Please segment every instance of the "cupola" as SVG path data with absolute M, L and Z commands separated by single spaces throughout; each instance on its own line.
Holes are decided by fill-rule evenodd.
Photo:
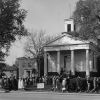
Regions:
M 64 19 L 64 22 L 65 32 L 71 32 L 75 31 L 75 29 L 74 20 L 70 18 L 71 19 Z

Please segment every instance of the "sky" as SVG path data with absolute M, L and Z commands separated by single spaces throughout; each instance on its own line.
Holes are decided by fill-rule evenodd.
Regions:
M 21 2 L 22 7 L 26 9 L 28 11 L 27 16 L 25 23 L 25 25 L 28 29 L 33 30 L 40 30 L 42 29 L 46 31 L 46 32 L 51 34 L 63 32 L 64 30 L 64 18 L 69 18 L 72 13 L 72 11 L 76 8 L 74 7 L 76 2 L 77 1 L 79 0 L 22 0 L 22 4 Z
M 22 0 L 21 3 L 21 8 L 25 8 L 23 9 L 27 10 L 27 14 L 26 19 L 25 18 L 24 24 L 27 29 L 32 32 L 41 30 L 45 30 L 47 32 L 45 33 L 51 34 L 55 34 L 59 33 L 64 32 L 64 19 L 66 18 L 70 18 L 70 17 L 75 9 L 75 5 L 78 0 Z M 14 64 L 14 63 L 16 59 L 16 58 L 24 56 L 24 48 L 26 41 L 26 39 L 22 38 L 22 40 L 18 40 L 18 39 L 13 43 L 9 51 L 9 55 L 6 59 L 6 63 L 10 65 Z

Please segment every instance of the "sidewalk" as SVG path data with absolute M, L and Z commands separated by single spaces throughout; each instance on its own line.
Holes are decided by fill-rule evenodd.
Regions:
M 23 93 L 34 94 L 32 93 L 37 94 L 44 94 L 57 95 L 75 95 L 80 96 L 78 95 L 85 96 L 100 96 L 100 94 L 92 93 L 73 93 L 63 92 L 65 93 L 60 92 L 46 91 L 17 91 L 13 92 L 13 91 L 10 93 L 17 93 L 15 92 L 19 93 Z
M 75 95 L 80 96 L 78 95 L 85 96 L 100 96 L 100 93 L 96 94 L 98 93 L 82 93 L 84 92 L 80 93 L 73 93 L 63 92 L 65 93 L 60 92 L 56 91 L 58 92 L 50 91 L 46 91 L 40 90 L 36 91 L 35 89 L 35 91 L 31 91 L 19 90 L 15 91 L 5 92 L 4 90 L 0 90 L 0 93 L 23 93 L 34 94 L 32 93 L 37 94 L 44 94 L 57 95 Z

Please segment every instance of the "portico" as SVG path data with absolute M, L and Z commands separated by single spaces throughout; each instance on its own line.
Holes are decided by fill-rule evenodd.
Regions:
M 88 41 L 76 40 L 76 39 L 71 37 L 70 35 L 66 34 L 62 34 L 62 35 L 49 43 L 44 47 L 44 53 L 45 51 L 44 58 L 44 75 L 46 74 L 47 76 L 48 72 L 57 72 L 59 75 L 62 68 L 65 69 L 66 72 L 71 72 L 72 75 L 75 75 L 75 72 L 78 71 L 82 72 L 85 71 L 86 75 L 86 76 L 90 76 L 90 72 L 97 72 L 96 65 L 94 62 L 96 61 L 96 57 L 98 56 L 98 50 L 94 44 Z

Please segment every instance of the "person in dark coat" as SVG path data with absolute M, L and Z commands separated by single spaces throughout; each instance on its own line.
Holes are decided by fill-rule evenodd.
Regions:
M 14 90 L 14 86 L 13 79 L 14 78 L 10 77 L 10 82 L 9 80 L 10 84 L 10 90 Z
M 70 91 L 70 79 L 69 74 L 66 79 L 66 88 L 67 92 Z
M 1 86 L 4 90 L 4 77 L 3 76 L 1 82 Z
M 77 87 L 76 88 L 76 92 L 81 92 L 82 91 L 81 88 L 82 84 L 81 86 L 82 83 L 81 78 L 79 75 L 76 79 Z
M 14 75 L 13 80 L 13 90 L 16 90 L 14 91 L 18 90 L 18 82 L 16 77 Z
M 4 86 L 5 92 L 10 92 L 11 88 L 10 90 L 10 82 L 9 78 L 6 78 L 4 82 Z
M 96 92 L 99 93 L 100 93 L 100 77 L 97 77 L 97 82 L 96 80 L 97 84 L 97 88 Z

